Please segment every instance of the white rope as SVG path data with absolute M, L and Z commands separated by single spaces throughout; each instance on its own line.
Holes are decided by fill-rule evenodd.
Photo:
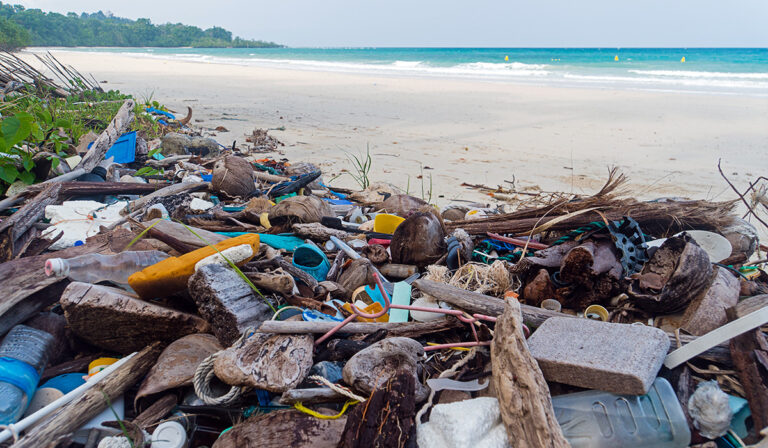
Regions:
M 226 394 L 218 396 L 214 395 L 210 385 L 211 382 L 215 376 L 214 367 L 214 362 L 218 355 L 224 351 L 219 351 L 207 357 L 198 365 L 193 378 L 193 384 L 196 395 L 207 405 L 227 405 L 236 401 L 246 392 L 251 388 L 245 387 L 232 386 Z M 247 328 L 238 340 L 233 343 L 232 347 L 240 347 L 253 332 L 254 328 Z

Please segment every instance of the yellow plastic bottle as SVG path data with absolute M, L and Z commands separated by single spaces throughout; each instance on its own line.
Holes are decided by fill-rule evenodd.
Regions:
M 247 234 L 225 240 L 213 246 L 217 249 L 207 246 L 181 256 L 168 258 L 131 275 L 128 279 L 129 286 L 143 299 L 149 299 L 168 296 L 186 289 L 188 280 L 194 273 L 195 264 L 204 258 L 217 253 L 231 247 L 247 244 L 252 246 L 254 255 L 259 251 L 259 236 L 255 234 Z M 249 261 L 251 257 L 238 264 L 243 264 Z

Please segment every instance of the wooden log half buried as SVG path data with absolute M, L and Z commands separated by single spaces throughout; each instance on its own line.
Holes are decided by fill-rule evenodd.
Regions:
M 498 298 L 460 289 L 449 285 L 424 279 L 413 281 L 413 286 L 425 293 L 451 305 L 471 313 L 478 313 L 496 317 L 502 314 L 504 310 L 504 301 Z M 576 318 L 576 316 L 521 304 L 524 323 L 532 327 L 538 327 L 546 320 L 552 317 L 563 317 Z M 727 344 L 722 344 L 709 349 L 698 357 L 711 361 L 727 365 L 731 363 L 730 354 Z M 666 333 L 671 340 L 670 352 L 677 348 L 677 337 L 671 333 Z M 680 335 L 680 341 L 684 344 L 695 340 L 696 336 Z
M 263 322 L 271 318 L 273 312 L 263 297 L 256 296 L 248 284 L 242 279 L 231 268 L 214 264 L 201 267 L 188 281 L 189 291 L 194 300 L 200 314 L 211 324 L 214 334 L 224 347 L 230 346 L 248 328 L 257 327 Z
M 60 301 L 71 329 L 81 338 L 99 347 L 120 353 L 128 353 L 146 346 L 153 341 L 170 342 L 184 335 L 195 333 L 203 333 L 210 330 L 209 324 L 197 316 L 146 302 L 119 289 L 110 287 L 77 282 L 72 282 L 62 294 Z
M 514 298 L 509 303 L 505 311 L 496 322 L 494 337 L 491 345 L 492 379 L 499 401 L 501 415 L 507 429 L 510 446 L 516 448 L 547 447 L 551 448 L 570 447 L 555 417 L 548 386 L 538 364 L 529 351 L 524 337 L 522 317 L 519 304 Z
M 159 343 L 153 343 L 142 350 L 108 376 L 97 386 L 87 391 L 80 397 L 65 405 L 45 420 L 37 425 L 12 446 L 15 448 L 39 448 L 72 433 L 108 407 L 105 395 L 112 401 L 137 382 L 154 363 L 160 352 Z

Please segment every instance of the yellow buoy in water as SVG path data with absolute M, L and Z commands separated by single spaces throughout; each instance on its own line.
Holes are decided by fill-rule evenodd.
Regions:
M 508 62 L 509 61 L 509 57 L 507 56 L 506 55 L 504 59 L 506 59 L 504 60 Z
M 619 58 L 617 54 L 614 59 L 614 61 L 619 61 Z
M 687 62 L 686 61 L 686 58 L 684 57 L 682 57 L 680 62 L 683 63 Z

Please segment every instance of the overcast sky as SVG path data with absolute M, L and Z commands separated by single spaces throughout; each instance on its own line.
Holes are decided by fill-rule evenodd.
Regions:
M 473 0 L 221 0 L 211 1 L 189 0 L 16 0 L 8 3 L 20 3 L 26 7 L 61 12 L 81 12 L 110 11 L 116 15 L 133 19 L 147 17 L 155 23 L 179 22 L 206 28 L 217 24 L 244 38 L 269 40 L 291 46 L 464 46 L 552 47 L 709 46 L 768 47 L 768 0 Z

